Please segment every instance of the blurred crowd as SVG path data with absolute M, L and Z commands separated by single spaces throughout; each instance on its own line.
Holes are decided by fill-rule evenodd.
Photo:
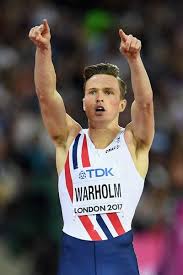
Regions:
M 127 100 L 128 104 L 127 110 L 120 116 L 120 124 L 124 127 L 130 120 L 130 108 L 133 98 L 130 80 L 130 72 L 126 60 L 120 56 L 118 30 L 121 26 L 127 34 L 131 33 L 142 41 L 142 57 L 152 83 L 154 94 L 156 131 L 150 155 L 149 171 L 146 178 L 144 191 L 133 222 L 135 233 L 135 247 L 140 266 L 141 275 L 183 275 L 183 118 L 183 24 L 182 17 L 183 3 L 179 1 L 125 1 L 110 0 L 93 1 L 89 3 L 75 0 L 55 1 L 32 0 L 28 1 L 18 0 L 1 0 L 0 5 L 0 31 L 1 35 L 0 44 L 0 274 L 13 275 L 52 275 L 56 274 L 60 240 L 61 236 L 62 221 L 57 190 L 57 177 L 55 167 L 55 151 L 42 122 L 34 85 L 34 61 L 35 47 L 28 38 L 28 34 L 31 27 L 40 24 L 43 19 L 47 17 L 51 30 L 51 39 L 54 65 L 57 75 L 57 89 L 61 94 L 64 100 L 67 112 L 84 127 L 88 125 L 82 107 L 83 85 L 82 76 L 84 67 L 89 64 L 108 62 L 115 64 L 120 68 L 121 76 L 127 84 L 128 88 Z

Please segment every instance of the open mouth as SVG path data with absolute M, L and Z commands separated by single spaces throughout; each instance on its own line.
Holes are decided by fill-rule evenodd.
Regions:
M 95 110 L 97 111 L 95 112 L 104 112 L 105 110 L 106 109 L 102 106 L 98 106 L 98 108 L 97 106 Z

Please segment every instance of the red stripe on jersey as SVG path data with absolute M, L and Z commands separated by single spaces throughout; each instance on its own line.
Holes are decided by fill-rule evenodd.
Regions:
M 88 216 L 80 216 L 80 219 L 84 226 L 87 230 L 88 233 L 92 239 L 92 240 L 100 240 L 101 238 L 96 231 L 93 230 L 93 226 Z M 112 224 L 118 235 L 125 233 L 124 229 L 116 213 L 108 213 L 107 215 Z M 89 158 L 88 148 L 87 144 L 86 135 L 84 135 L 83 143 L 82 148 L 82 163 L 83 167 L 89 167 L 91 166 Z M 96 234 L 98 235 L 95 235 Z M 99 239 L 98 238 L 99 236 Z
M 86 215 L 79 217 L 83 225 L 87 231 L 90 236 L 92 240 L 100 240 L 102 239 L 99 234 L 98 234 L 96 230 L 93 229 L 93 225 L 88 216 Z M 89 167 L 91 166 L 89 158 L 88 148 L 87 144 L 86 135 L 84 135 L 82 147 L 82 153 L 81 157 L 82 159 L 82 163 L 83 167 Z
M 83 167 L 89 167 L 91 166 L 89 158 L 88 149 L 86 137 L 86 135 L 84 135 L 84 137 L 82 147 L 82 157 L 81 155 L 82 159 L 82 163 Z
M 69 153 L 68 153 L 65 165 L 65 174 L 66 184 L 69 195 L 71 199 L 72 202 L 73 200 L 73 185 L 70 171 L 69 160 Z
M 79 216 L 80 220 L 87 231 L 87 232 L 93 241 L 102 240 L 102 239 L 96 230 L 94 230 L 93 225 L 88 216 L 84 215 L 86 216 Z
M 116 213 L 108 213 L 107 215 L 112 224 L 118 235 L 121 235 L 125 233 L 125 231 L 122 225 L 120 220 L 119 219 L 119 218 Z
M 93 225 L 88 216 L 79 216 L 79 218 L 85 229 L 93 241 L 94 240 L 101 240 L 101 238 L 97 231 L 93 229 Z M 69 152 L 68 154 L 65 165 L 65 176 L 67 189 L 71 200 L 73 203 L 73 184 L 70 171 L 69 158 Z M 86 153 L 86 148 L 84 152 Z M 87 158 L 86 159 L 87 161 Z M 89 162 L 89 159 L 88 160 Z

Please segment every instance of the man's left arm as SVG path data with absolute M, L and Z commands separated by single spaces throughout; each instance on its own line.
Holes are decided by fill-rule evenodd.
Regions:
M 150 148 L 153 140 L 154 134 L 154 117 L 153 98 L 153 94 L 149 78 L 146 71 L 140 55 L 141 45 L 141 41 L 131 35 L 127 35 L 120 29 L 119 34 L 121 39 L 120 50 L 127 60 L 130 68 L 131 74 L 131 78 L 132 86 L 134 94 L 134 102 L 132 103 L 131 112 L 132 120 L 131 125 L 133 133 L 138 145 L 143 146 Z

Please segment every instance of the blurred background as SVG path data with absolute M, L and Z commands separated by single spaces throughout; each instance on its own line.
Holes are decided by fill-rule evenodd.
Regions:
M 183 22 L 182 17 L 183 3 L 179 1 L 161 1 L 155 0 L 143 1 L 111 0 L 91 1 L 68 0 L 62 1 L 24 0 L 1 0 L 0 5 L 0 275 L 56 275 L 61 235 L 62 221 L 57 190 L 57 177 L 55 167 L 55 152 L 52 144 L 43 125 L 36 96 L 33 77 L 35 48 L 28 37 L 30 28 L 41 23 L 43 18 L 47 18 L 51 28 L 52 38 L 53 60 L 57 75 L 57 88 L 64 98 L 67 112 L 77 120 L 83 127 L 87 127 L 87 122 L 82 109 L 83 84 L 82 79 L 83 69 L 85 65 L 102 62 L 108 62 L 116 64 L 120 68 L 121 76 L 126 82 L 128 86 L 128 107 L 120 118 L 120 124 L 124 127 L 130 120 L 130 107 L 133 97 L 130 81 L 130 73 L 126 61 L 119 54 L 119 41 L 118 30 L 121 26 L 127 34 L 131 33 L 142 41 L 142 57 L 150 78 L 154 92 L 156 127 L 156 132 L 150 155 L 150 166 L 145 182 L 144 192 L 138 207 L 133 223 L 135 234 L 134 244 L 140 267 L 140 275 L 183 275 L 183 111 Z

